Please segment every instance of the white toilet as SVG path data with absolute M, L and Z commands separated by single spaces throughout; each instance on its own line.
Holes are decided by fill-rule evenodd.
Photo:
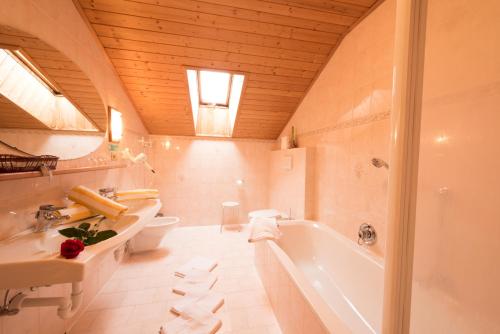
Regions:
M 145 225 L 141 232 L 140 232 L 130 240 L 129 246 L 132 253 L 146 251 L 156 249 L 161 243 L 165 235 L 175 228 L 180 221 L 179 217 L 155 217 L 151 222 Z

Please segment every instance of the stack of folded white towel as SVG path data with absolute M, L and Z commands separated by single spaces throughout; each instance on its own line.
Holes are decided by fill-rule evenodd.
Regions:
M 218 277 L 213 273 L 209 271 L 192 268 L 182 271 L 182 275 L 178 272 L 176 272 L 175 276 L 182 278 L 182 280 L 178 280 L 178 282 L 173 288 L 173 292 L 182 295 L 191 292 L 209 291 L 214 285 Z
M 191 304 L 184 309 L 179 316 L 160 328 L 160 334 L 215 334 L 222 325 L 222 323 L 220 319 L 214 316 L 212 312 L 201 307 L 196 304 Z
M 268 218 L 260 217 L 258 218 L 253 218 L 250 223 L 250 232 L 248 242 L 252 243 L 264 240 L 276 240 L 280 238 L 282 234 L 279 228 L 276 218 Z
M 184 296 L 171 307 L 171 312 L 179 316 L 160 328 L 160 334 L 186 334 L 190 333 L 203 334 L 214 334 L 222 325 L 222 321 L 213 314 L 224 304 L 223 295 L 211 290 L 217 280 L 217 276 L 212 271 L 217 265 L 216 261 L 202 257 L 196 257 L 191 260 L 182 266 L 175 272 L 175 276 L 179 278 L 178 283 L 172 288 L 173 292 Z
M 184 297 L 171 307 L 171 311 L 175 314 L 180 315 L 184 313 L 194 304 L 201 308 L 214 313 L 223 305 L 224 301 L 223 294 L 215 292 L 206 290 L 207 291 L 199 291 L 185 292 Z
M 188 273 L 192 270 L 196 270 L 201 271 L 210 272 L 217 266 L 217 262 L 214 260 L 199 256 L 193 258 L 188 262 L 176 270 L 175 276 L 183 278 Z

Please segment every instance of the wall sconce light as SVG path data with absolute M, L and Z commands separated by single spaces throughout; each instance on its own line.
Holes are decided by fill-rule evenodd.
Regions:
M 172 146 L 172 140 L 171 142 L 170 138 L 169 138 L 165 139 L 165 140 L 161 142 L 161 146 L 166 150 L 170 150 L 170 149 Z
M 113 108 L 109 107 L 109 116 L 108 118 L 109 122 L 108 126 L 109 140 L 112 143 L 118 143 L 122 140 L 123 134 L 123 128 L 122 113 Z
M 447 142 L 449 138 L 447 137 L 449 136 L 444 135 L 440 135 L 435 138 L 435 142 L 439 144 L 443 144 Z
M 237 179 L 235 182 L 237 186 L 243 186 L 244 182 L 244 180 L 242 179 Z

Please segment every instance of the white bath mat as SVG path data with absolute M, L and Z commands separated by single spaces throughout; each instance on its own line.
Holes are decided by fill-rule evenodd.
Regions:
M 179 277 L 183 277 L 185 276 L 194 269 L 197 270 L 210 272 L 217 266 L 217 262 L 215 260 L 199 256 L 196 256 L 186 263 L 176 270 L 175 275 Z
M 216 275 L 212 272 L 211 272 L 204 270 L 197 269 L 191 268 L 193 269 L 186 270 L 184 275 L 182 276 L 176 275 L 174 276 L 182 278 L 186 281 L 191 283 L 204 282 L 208 281 L 214 277 Z
M 173 292 L 177 294 L 184 295 L 187 293 L 203 293 L 209 291 L 213 287 L 217 280 L 217 276 L 213 274 L 204 281 L 200 282 L 194 281 L 195 282 L 185 279 L 179 279 L 172 289 Z
M 215 313 L 224 303 L 224 298 L 221 293 L 209 291 L 203 292 L 189 292 L 185 294 L 183 298 L 177 301 L 171 308 L 172 312 L 178 315 L 182 314 L 186 308 L 194 304 L 199 307 L 210 312 Z
M 196 305 L 192 304 L 185 308 L 177 318 L 160 327 L 160 334 L 214 334 L 222 325 L 221 320 L 215 316 L 214 316 L 212 312 L 205 310 Z

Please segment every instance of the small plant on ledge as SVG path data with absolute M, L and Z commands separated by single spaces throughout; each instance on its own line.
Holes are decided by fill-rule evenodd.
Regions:
M 113 230 L 108 230 L 98 231 L 98 223 L 91 226 L 91 223 L 82 223 L 77 227 L 71 227 L 59 230 L 58 232 L 62 235 L 72 239 L 64 241 L 61 245 L 61 255 L 66 258 L 74 258 L 85 248 L 83 247 L 93 245 L 117 235 L 117 232 Z

